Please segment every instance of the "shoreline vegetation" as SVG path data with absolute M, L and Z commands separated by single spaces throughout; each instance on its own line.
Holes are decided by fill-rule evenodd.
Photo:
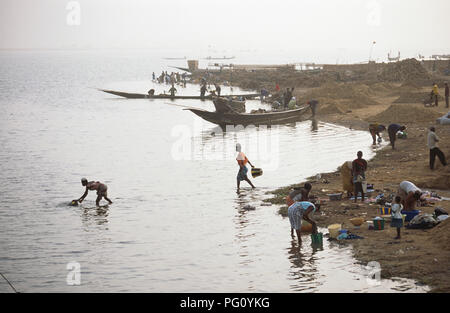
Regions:
M 450 129 L 448 125 L 437 125 L 435 120 L 449 111 L 442 96 L 438 107 L 428 107 L 424 105 L 431 91 L 433 82 L 438 83 L 440 95 L 444 95 L 443 83 L 450 80 L 450 76 L 444 76 L 444 69 L 450 68 L 450 61 L 419 62 L 415 58 L 393 63 L 342 65 L 319 71 L 295 71 L 289 68 L 273 70 L 209 72 L 210 80 L 219 83 L 230 82 L 239 88 L 258 90 L 265 88 L 272 94 L 268 102 L 278 99 L 286 88 L 295 88 L 294 95 L 299 106 L 312 99 L 319 100 L 316 120 L 341 125 L 349 128 L 368 131 L 368 123 L 375 122 L 388 126 L 391 122 L 407 126 L 407 139 L 397 139 L 395 151 L 388 145 L 382 148 L 378 147 L 373 158 L 368 161 L 367 182 L 374 185 L 375 192 L 368 196 L 372 198 L 381 193 L 396 193 L 399 183 L 404 180 L 411 181 L 422 189 L 437 192 L 439 196 L 450 197 L 450 166 L 443 167 L 437 160 L 433 171 L 429 167 L 429 150 L 427 146 L 428 127 L 436 125 L 436 133 L 440 138 L 439 147 L 450 160 Z M 381 263 L 381 278 L 403 277 L 416 280 L 418 284 L 425 284 L 431 288 L 430 292 L 450 292 L 450 218 L 430 229 L 402 229 L 402 239 L 395 241 L 396 230 L 387 223 L 382 231 L 369 230 L 365 222 L 358 230 L 348 221 L 353 217 L 362 217 L 367 222 L 379 215 L 380 205 L 373 203 L 356 203 L 345 198 L 340 173 L 338 168 L 335 172 L 321 173 L 319 180 L 315 175 L 293 185 L 284 186 L 269 192 L 272 197 L 264 201 L 280 206 L 278 214 L 287 215 L 286 197 L 293 187 L 302 186 L 306 181 L 312 184 L 311 194 L 324 200 L 329 193 L 343 192 L 343 200 L 323 202 L 321 212 L 314 217 L 322 228 L 337 223 L 364 239 L 338 241 L 352 246 L 355 259 L 363 264 L 373 261 Z M 426 207 L 417 207 L 423 213 L 433 213 L 436 207 L 441 207 L 450 213 L 450 201 L 438 201 Z M 193 82 L 199 81 L 207 71 L 199 70 L 193 72 Z M 362 146 L 372 144 L 372 138 L 368 132 L 366 142 L 361 142 Z M 389 141 L 386 130 L 382 135 L 384 141 Z M 274 91 L 277 83 L 280 87 L 280 92 Z

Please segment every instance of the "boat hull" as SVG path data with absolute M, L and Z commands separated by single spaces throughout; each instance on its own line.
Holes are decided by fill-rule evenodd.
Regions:
M 131 93 L 109 90 L 100 89 L 100 91 L 111 94 L 126 98 L 133 99 L 168 99 L 172 100 L 181 99 L 207 100 L 212 100 L 213 96 L 212 95 L 208 95 L 203 97 L 199 96 L 179 96 L 163 95 L 159 95 L 149 96 L 148 94 L 132 93 Z M 249 99 L 257 97 L 259 97 L 259 94 L 246 94 L 242 95 L 237 95 L 223 96 L 226 97 L 244 97 L 245 99 Z
M 266 113 L 251 114 L 245 113 L 241 114 L 233 113 L 225 113 L 213 112 L 200 109 L 187 108 L 192 112 L 207 121 L 221 126 L 232 125 L 241 125 L 245 127 L 251 125 L 259 126 L 264 125 L 280 125 L 300 121 L 305 119 L 305 114 L 308 110 L 309 107 L 304 107 L 299 109 L 286 111 Z

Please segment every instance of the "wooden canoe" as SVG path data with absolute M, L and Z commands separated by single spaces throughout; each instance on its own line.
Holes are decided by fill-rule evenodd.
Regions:
M 305 113 L 309 111 L 309 106 L 308 106 L 297 109 L 284 111 L 279 111 L 264 113 L 236 113 L 218 112 L 214 112 L 193 108 L 188 108 L 185 110 L 189 110 L 205 120 L 223 127 L 227 125 L 240 125 L 244 126 L 253 125 L 257 126 L 262 125 L 277 125 L 295 122 L 303 120 Z
M 148 94 L 132 93 L 123 92 L 103 89 L 98 90 L 111 94 L 126 98 L 133 99 L 169 99 L 173 100 L 178 99 L 185 99 L 208 100 L 213 100 L 213 95 L 207 95 L 203 97 L 199 96 L 179 96 L 163 95 L 159 95 L 149 96 Z M 261 96 L 258 94 L 242 94 L 240 95 L 234 95 L 222 96 L 225 97 L 241 97 L 249 99 Z

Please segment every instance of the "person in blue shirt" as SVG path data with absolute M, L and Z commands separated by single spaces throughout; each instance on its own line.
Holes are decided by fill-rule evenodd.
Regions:
M 398 124 L 393 123 L 388 126 L 388 129 L 389 139 L 393 150 L 395 147 L 396 135 L 398 131 L 403 131 L 407 128 L 406 127 Z
M 291 226 L 291 236 L 294 237 L 294 229 L 295 229 L 297 236 L 299 244 L 301 244 L 301 225 L 302 219 L 308 222 L 312 225 L 313 234 L 317 234 L 317 223 L 311 218 L 315 211 L 320 209 L 320 206 L 318 204 L 317 206 L 310 202 L 306 201 L 298 201 L 291 205 L 288 209 L 288 215 Z

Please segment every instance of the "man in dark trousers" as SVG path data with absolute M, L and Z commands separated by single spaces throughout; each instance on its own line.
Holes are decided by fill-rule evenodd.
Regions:
M 315 116 L 317 108 L 318 102 L 318 101 L 313 99 L 313 100 L 308 101 L 307 104 L 310 105 L 311 110 L 313 118 Z
M 220 97 L 221 89 L 220 85 L 216 83 L 215 86 L 216 93 L 218 97 Z
M 436 155 L 437 155 L 439 159 L 443 166 L 446 166 L 447 164 L 444 153 L 438 148 L 438 146 L 437 142 L 439 142 L 439 138 L 438 137 L 435 133 L 435 127 L 430 127 L 430 130 L 428 134 L 428 141 L 427 143 L 430 150 L 430 169 L 433 170 L 434 168 L 435 159 Z
M 403 131 L 407 128 L 404 126 L 402 126 L 398 124 L 393 123 L 388 126 L 388 130 L 389 138 L 392 148 L 393 149 L 395 149 L 395 143 L 397 136 L 397 132 L 399 131 Z
M 206 83 L 205 81 L 204 85 L 203 83 L 200 90 L 200 97 L 202 98 L 204 97 L 207 90 Z
M 449 88 L 448 83 L 445 83 L 445 96 L 446 108 L 449 108 Z
M 436 108 L 438 105 L 439 93 L 439 89 L 437 84 L 435 83 L 433 83 L 433 87 L 432 92 L 434 99 Z
M 361 197 L 363 203 L 364 201 L 364 191 L 362 185 L 363 182 L 365 182 L 365 173 L 367 169 L 367 162 L 366 160 L 362 158 L 363 154 L 362 151 L 358 151 L 357 154 L 357 159 L 355 159 L 352 163 L 352 172 L 353 180 L 355 191 L 355 204 L 357 201 L 358 192 L 361 192 Z

